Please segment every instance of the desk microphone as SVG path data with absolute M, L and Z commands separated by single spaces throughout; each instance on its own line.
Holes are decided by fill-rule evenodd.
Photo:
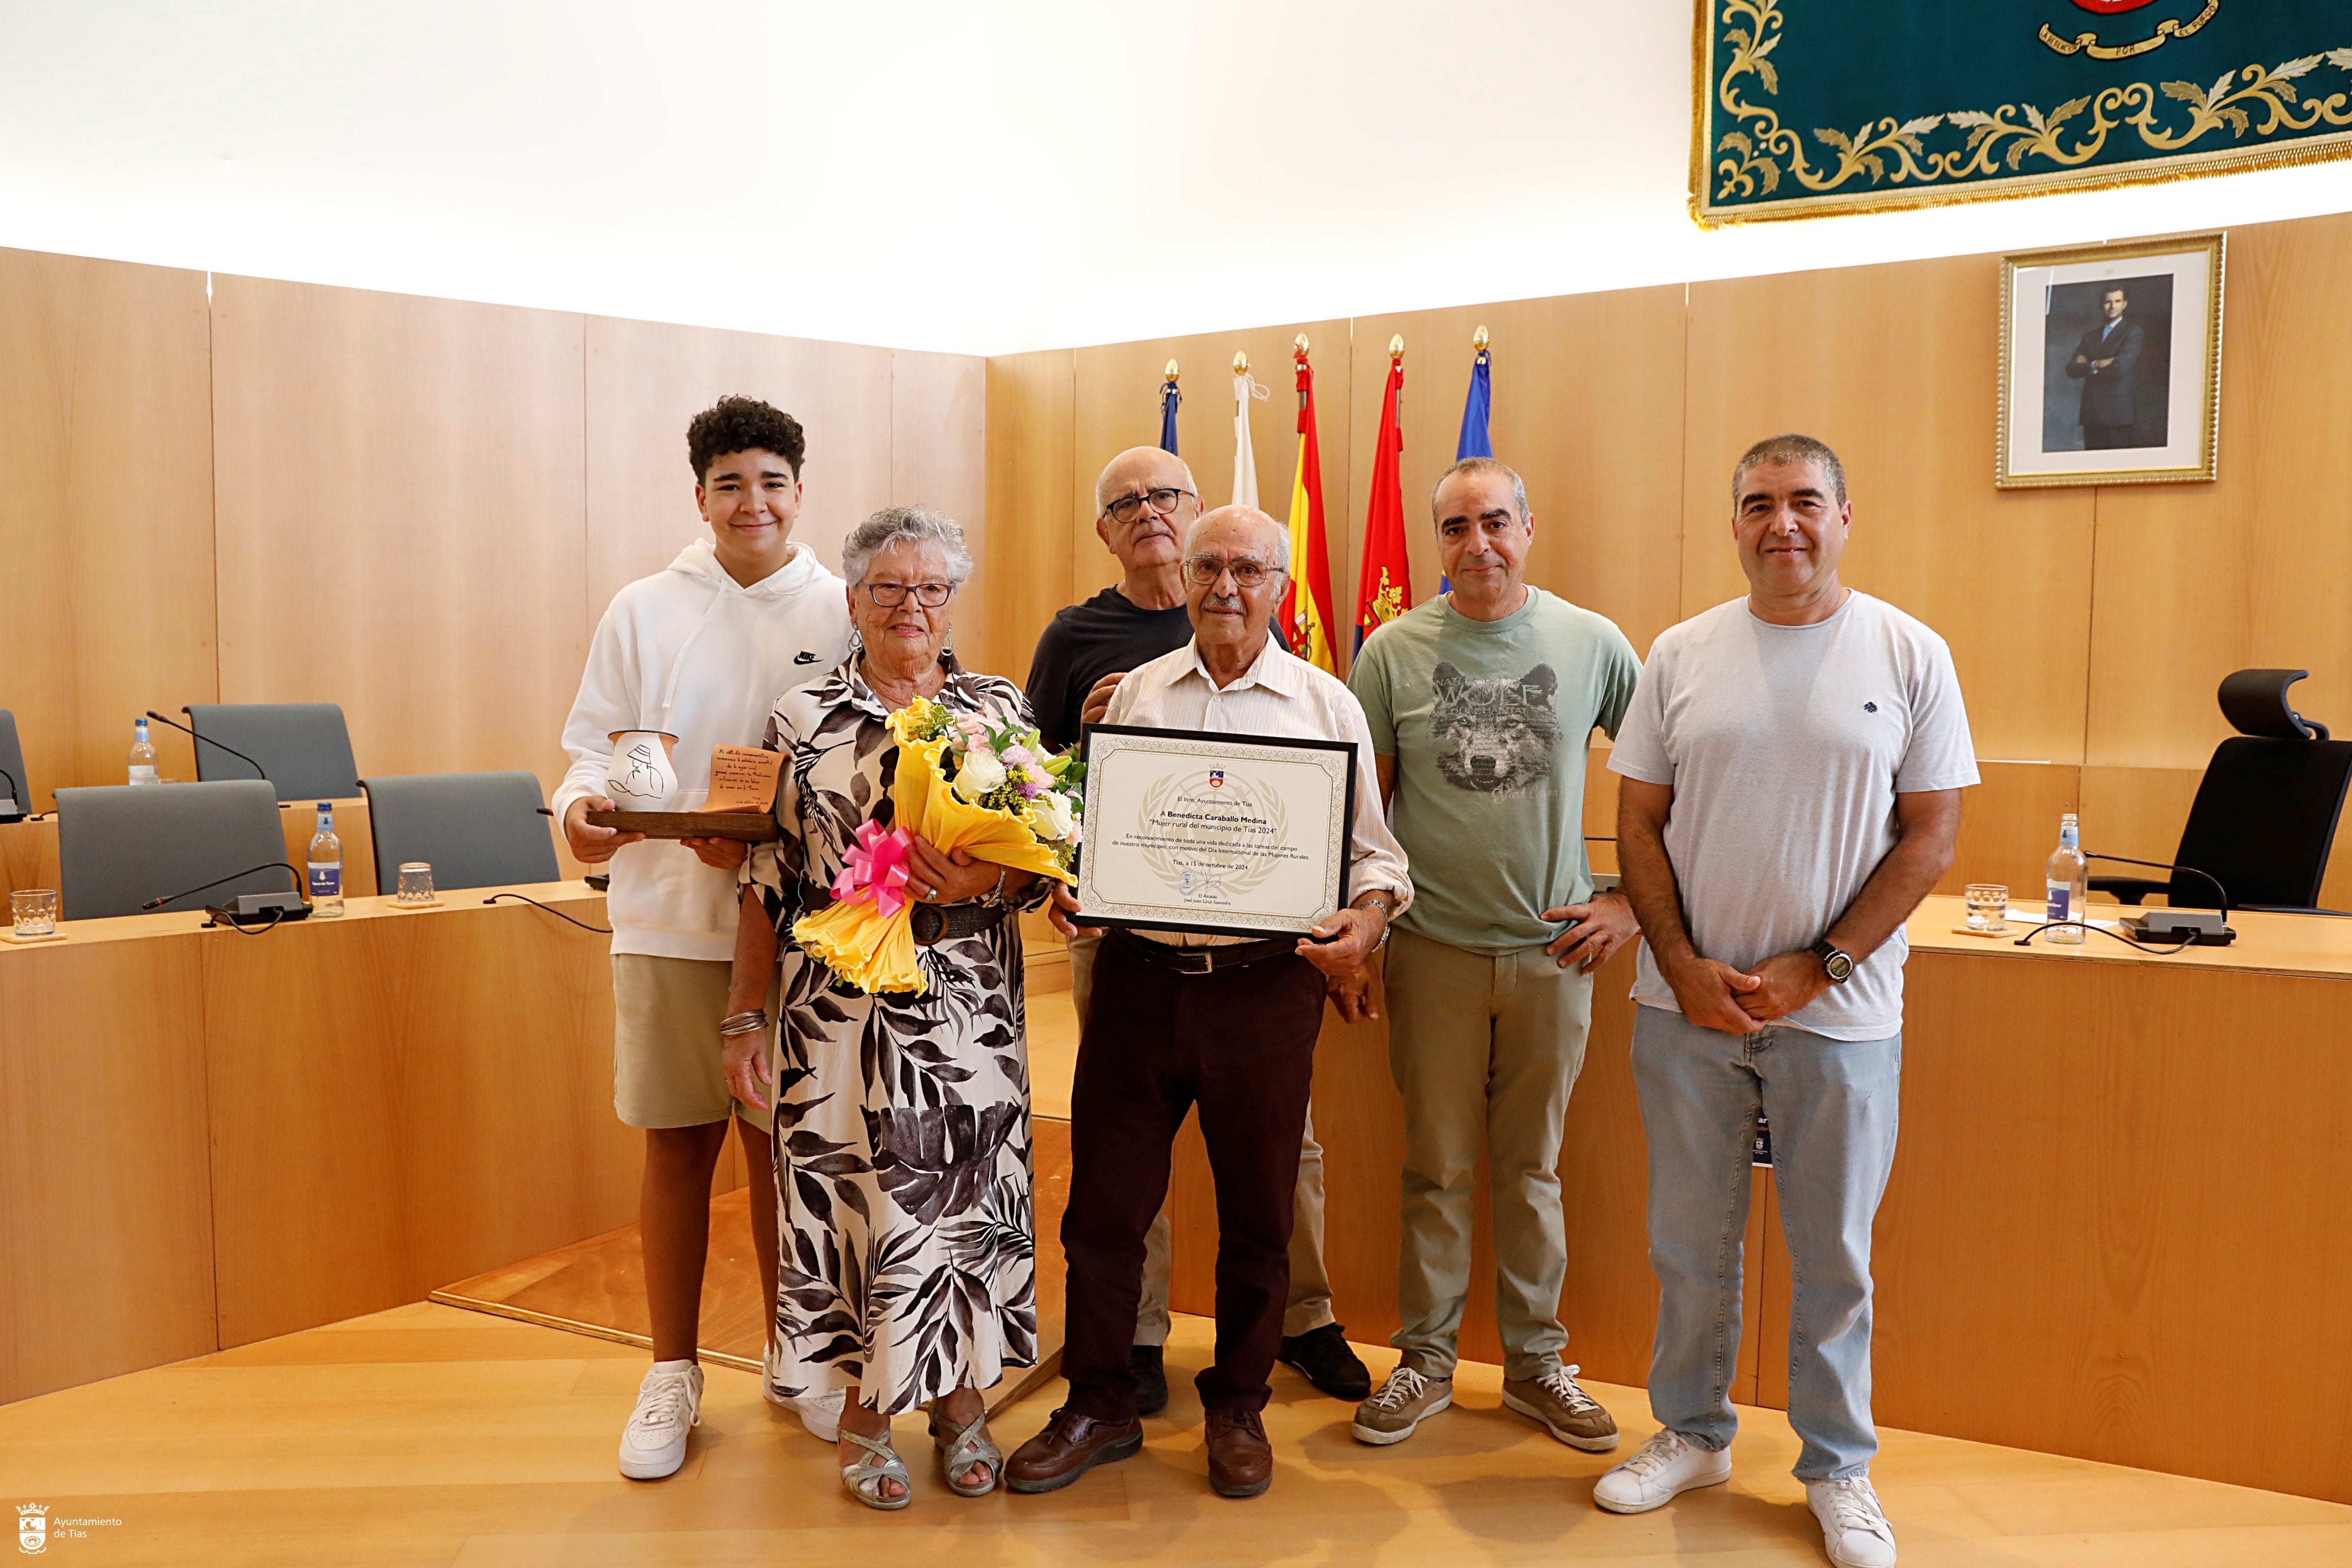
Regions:
M 0 781 L 5 781 L 5 793 L 0 793 L 0 823 L 15 823 L 23 821 L 26 815 L 17 799 L 23 792 L 17 781 L 4 769 L 0 769 Z
M 145 716 L 188 734 L 193 738 L 246 762 L 256 770 L 257 774 L 266 782 L 268 778 L 268 771 L 257 761 L 247 754 L 193 730 L 190 726 L 174 721 L 150 709 Z
M 2126 927 L 2144 941 L 2177 941 L 2197 945 L 2230 945 L 2235 934 L 2226 922 L 2231 902 L 2226 890 L 2217 878 L 2197 868 L 2172 863 L 2151 862 L 2136 858 L 2084 851 L 2085 860 L 2103 860 L 2183 873 L 2198 878 L 2211 888 L 2219 905 L 2218 911 L 2179 908 L 2150 910 L 2125 921 Z
M 299 878 L 294 867 L 283 860 L 263 863 L 172 894 L 148 900 L 141 906 L 143 910 L 154 911 L 166 904 L 264 869 L 280 868 L 288 870 L 296 889 L 286 892 L 238 894 L 234 905 L 205 906 L 216 922 L 241 927 L 251 924 L 268 926 L 307 918 L 310 910 L 299 894 Z

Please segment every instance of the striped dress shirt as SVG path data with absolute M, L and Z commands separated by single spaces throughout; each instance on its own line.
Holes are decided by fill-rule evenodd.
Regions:
M 1404 853 L 1385 820 L 1376 778 L 1369 724 L 1356 698 L 1339 679 L 1286 652 L 1269 635 L 1262 654 L 1242 676 L 1221 689 L 1208 674 L 1194 640 L 1128 673 L 1116 689 L 1103 721 L 1108 724 L 1236 734 L 1352 742 L 1357 751 L 1357 769 L 1349 889 L 1351 900 L 1374 889 L 1388 892 L 1394 901 L 1391 918 L 1411 905 L 1413 894 Z M 1145 930 L 1136 933 L 1174 945 L 1224 945 L 1250 939 L 1200 933 Z

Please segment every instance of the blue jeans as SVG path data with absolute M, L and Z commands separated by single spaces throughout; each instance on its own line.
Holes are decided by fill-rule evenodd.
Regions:
M 1744 1237 L 1749 1204 L 1751 1149 L 1759 1110 L 1769 1118 L 1781 1223 L 1793 1265 L 1793 1301 L 1789 1335 L 1789 1421 L 1804 1443 L 1794 1474 L 1806 1481 L 1864 1475 L 1878 1447 L 1871 1416 L 1872 1222 L 1889 1177 L 1897 1138 L 1901 1036 L 1864 1043 L 1833 1040 L 1778 1021 L 1743 1037 L 1695 1026 L 1675 1011 L 1638 1005 L 1631 1055 L 1648 1146 L 1651 1259 L 1663 1289 L 1649 1390 L 1654 1419 L 1708 1451 L 1726 1447 L 1738 1428 L 1729 1392 L 1740 1341 Z

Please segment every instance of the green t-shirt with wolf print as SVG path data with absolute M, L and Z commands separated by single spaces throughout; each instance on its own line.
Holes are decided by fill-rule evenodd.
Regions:
M 1594 727 L 1614 736 L 1636 686 L 1641 662 L 1624 634 L 1610 619 L 1530 586 L 1528 603 L 1505 619 L 1486 623 L 1460 615 L 1442 595 L 1381 627 L 1360 649 L 1348 683 L 1367 714 L 1375 752 L 1398 759 L 1390 822 L 1408 856 L 1416 898 L 1399 923 L 1423 937 L 1491 956 L 1548 942 L 1563 928 L 1542 918 L 1544 910 L 1585 901 L 1592 893 L 1582 820 L 1588 750 Z

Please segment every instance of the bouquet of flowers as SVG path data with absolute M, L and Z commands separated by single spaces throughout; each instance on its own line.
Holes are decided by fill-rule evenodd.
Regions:
M 1068 882 L 1082 837 L 1083 766 L 1074 752 L 1053 753 L 1035 731 L 952 712 L 935 700 L 920 699 L 892 714 L 887 724 L 900 746 L 892 785 L 894 826 L 866 822 L 833 889 L 836 901 L 794 923 L 793 936 L 845 982 L 869 994 L 926 991 L 913 940 L 907 861 L 916 836 L 946 852 L 961 849 L 973 858 Z

